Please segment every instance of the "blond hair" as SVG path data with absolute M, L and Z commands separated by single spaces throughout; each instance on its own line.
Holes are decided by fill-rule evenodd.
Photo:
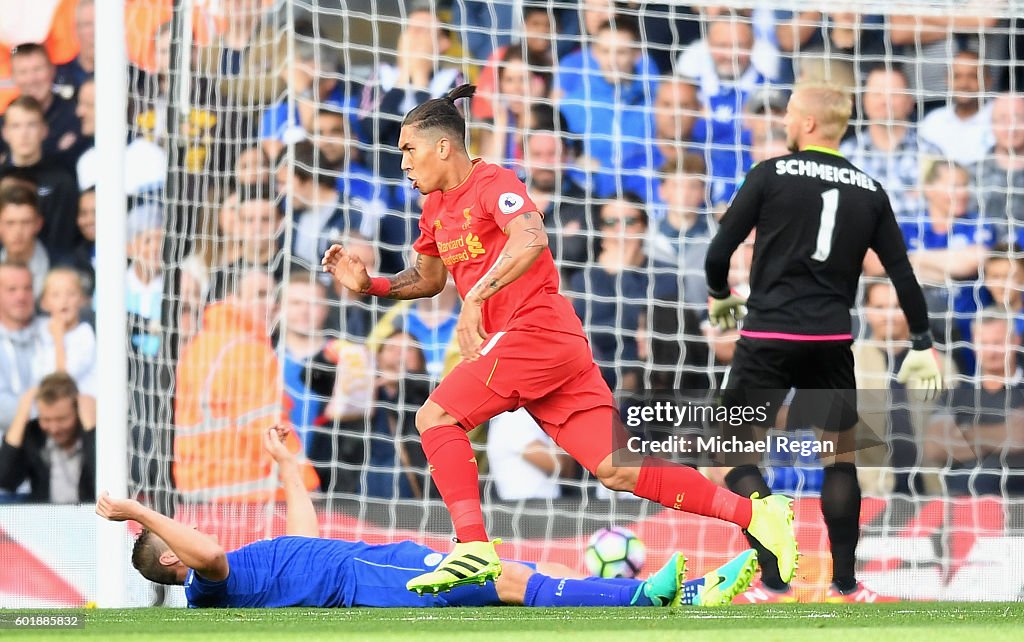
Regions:
M 852 98 L 848 91 L 841 86 L 831 83 L 813 81 L 798 83 L 794 89 L 794 94 L 799 95 L 801 108 L 804 113 L 815 117 L 824 137 L 834 140 L 839 140 L 846 131 L 852 112 Z
M 85 295 L 85 289 L 82 282 L 82 277 L 80 273 L 73 268 L 65 266 L 57 266 L 49 270 L 45 277 L 41 294 L 41 298 L 46 294 L 51 284 L 54 277 L 61 276 L 67 276 L 71 278 L 83 296 Z

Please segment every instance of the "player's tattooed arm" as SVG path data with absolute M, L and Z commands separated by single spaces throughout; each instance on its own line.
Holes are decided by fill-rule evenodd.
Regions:
M 447 281 L 447 270 L 440 258 L 422 254 L 417 254 L 415 264 L 403 271 L 389 278 L 390 286 L 386 298 L 402 300 L 432 297 L 443 289 Z
M 413 299 L 433 296 L 441 291 L 447 282 L 447 269 L 439 257 L 416 253 L 415 265 L 391 277 L 381 277 L 371 278 L 363 261 L 340 244 L 333 244 L 325 253 L 321 263 L 323 270 L 332 275 L 336 283 L 356 293 L 369 294 L 395 299 Z
M 499 257 L 488 271 L 467 294 L 466 301 L 481 302 L 489 298 L 523 274 L 548 246 L 547 234 L 540 213 L 529 212 L 512 219 L 504 231 L 509 236 Z

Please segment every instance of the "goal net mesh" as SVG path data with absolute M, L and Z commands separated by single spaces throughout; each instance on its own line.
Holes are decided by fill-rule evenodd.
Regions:
M 155 145 L 167 153 L 166 179 L 130 189 L 133 209 L 157 205 L 166 217 L 158 252 L 132 238 L 131 260 L 157 266 L 130 278 L 130 488 L 147 503 L 216 534 L 230 547 L 285 532 L 284 508 L 261 436 L 275 421 L 290 420 L 325 536 L 378 542 L 413 539 L 447 550 L 451 522 L 429 475 L 415 425 L 416 411 L 458 357 L 453 331 L 460 305 L 453 285 L 431 300 L 395 303 L 349 294 L 319 271 L 319 258 L 331 243 L 343 243 L 376 273 L 393 274 L 408 264 L 422 201 L 403 174 L 397 141 L 404 113 L 466 81 L 479 87 L 465 106 L 472 154 L 517 170 L 543 214 L 562 286 L 583 322 L 604 376 L 618 393 L 660 389 L 705 391 L 722 385 L 737 336 L 708 327 L 703 257 L 722 213 L 750 166 L 787 152 L 783 114 L 794 81 L 827 80 L 852 90 L 855 115 L 841 151 L 887 190 L 924 287 L 948 385 L 968 391 L 925 408 L 908 400 L 894 374 L 910 342 L 881 268 L 869 260 L 852 316 L 861 399 L 882 399 L 871 419 L 888 446 L 881 458 L 862 458 L 863 511 L 859 574 L 877 590 L 909 598 L 978 599 L 977 582 L 985 581 L 984 598 L 1015 600 L 1024 581 L 1024 522 L 1019 352 L 1024 268 L 1016 243 L 1024 213 L 1024 109 L 1020 100 L 1022 28 L 1017 2 L 723 2 L 710 6 L 645 3 L 433 0 L 412 3 L 197 0 L 140 24 L 128 86 L 132 145 Z M 747 546 L 737 527 L 609 492 L 557 450 L 526 413 L 512 413 L 473 430 L 487 525 L 506 559 L 561 562 L 582 569 L 586 539 L 601 526 L 628 525 L 647 543 L 649 573 L 677 549 L 689 556 L 694 573 L 704 573 Z M 772 453 L 763 467 L 774 490 L 795 496 L 802 557 L 795 588 L 805 597 L 820 597 L 831 579 L 827 537 L 818 503 L 823 473 L 814 460 Z M 745 291 L 753 239 L 734 255 L 729 284 Z M 982 373 L 1002 378 L 997 386 L 980 387 Z

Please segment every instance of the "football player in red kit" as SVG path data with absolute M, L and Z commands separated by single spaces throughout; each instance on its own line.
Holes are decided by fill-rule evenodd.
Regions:
M 397 299 L 430 298 L 442 290 L 450 272 L 464 301 L 456 332 L 463 359 L 442 381 L 415 417 L 434 480 L 454 521 L 456 546 L 437 569 L 409 581 L 408 590 L 433 593 L 494 578 L 500 573 L 500 560 L 486 532 L 480 502 L 476 458 L 465 432 L 503 412 L 525 407 L 552 439 L 609 489 L 629 491 L 673 509 L 724 519 L 740 526 L 778 557 L 783 575 L 791 579 L 797 563 L 790 499 L 777 496 L 751 500 L 714 485 L 695 469 L 630 453 L 612 395 L 597 368 L 580 322 L 569 301 L 559 293 L 559 281 L 541 215 L 522 182 L 510 170 L 469 157 L 465 143 L 467 126 L 454 101 L 472 96 L 476 88 L 463 84 L 446 96 L 423 103 L 405 115 L 399 141 L 403 171 L 425 197 L 414 266 L 392 277 L 370 277 L 360 259 L 335 244 L 324 254 L 323 266 L 339 283 L 356 292 Z

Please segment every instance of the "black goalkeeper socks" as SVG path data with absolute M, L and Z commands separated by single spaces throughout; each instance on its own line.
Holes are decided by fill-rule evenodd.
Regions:
M 828 531 L 833 562 L 833 585 L 841 592 L 846 593 L 855 589 L 856 585 L 855 573 L 856 549 L 859 539 L 859 519 L 861 504 L 861 493 L 855 465 L 851 463 L 840 463 L 825 467 L 821 495 L 821 507 L 824 520 Z
M 760 497 L 766 497 L 771 494 L 771 490 L 765 481 L 758 467 L 753 465 L 743 465 L 734 468 L 726 475 L 725 480 L 726 484 L 731 491 L 741 496 L 749 498 L 755 493 Z M 765 548 L 744 530 L 744 534 L 750 544 L 758 553 L 758 560 L 761 567 L 761 579 L 764 585 L 769 589 L 776 592 L 783 592 L 789 589 L 789 585 L 781 580 L 776 556 Z

